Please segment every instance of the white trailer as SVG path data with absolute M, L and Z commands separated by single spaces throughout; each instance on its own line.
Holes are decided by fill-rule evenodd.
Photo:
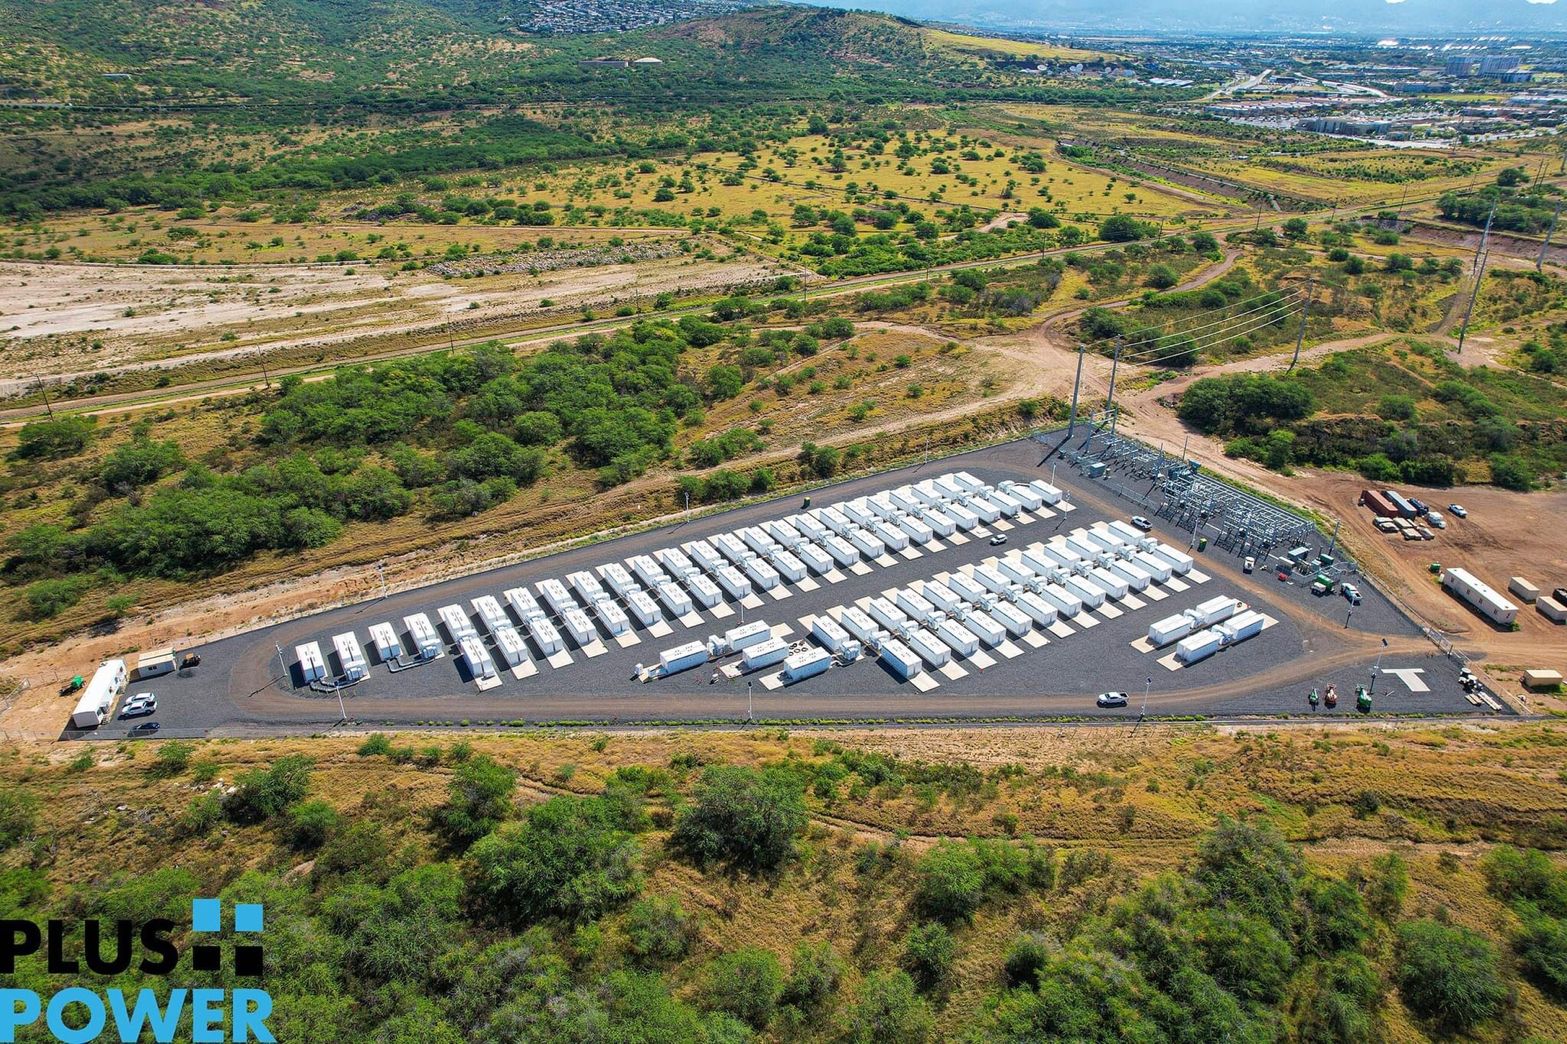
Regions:
M 890 522 L 896 520 L 900 513 L 899 507 L 893 502 L 887 493 L 877 493 L 866 499 L 867 506 L 877 516 Z
M 1460 597 L 1487 618 L 1498 624 L 1505 625 L 1513 623 L 1517 617 L 1518 607 L 1473 574 L 1462 568 L 1450 567 L 1442 575 L 1442 586 Z
M 438 613 L 453 643 L 460 643 L 463 638 L 470 637 L 476 637 L 478 633 L 466 611 L 458 604 L 452 604 L 438 608 Z
M 917 621 L 927 621 L 935 612 L 935 606 L 925 598 L 910 589 L 896 589 L 894 593 L 894 602 L 896 606 Z
M 997 521 L 1001 513 L 999 507 L 978 493 L 964 493 L 957 502 L 980 521 L 990 523 Z
M 1075 576 L 1064 576 L 1062 586 L 1068 592 L 1080 599 L 1083 605 L 1091 608 L 1095 608 L 1103 604 L 1106 595 L 1103 589 L 1081 577 Z
M 644 590 L 638 589 L 631 592 L 626 599 L 626 604 L 630 612 L 642 627 L 648 627 L 662 620 L 662 614 L 657 604 L 651 595 Z
M 1509 579 L 1508 589 L 1509 593 L 1517 596 L 1525 603 L 1534 603 L 1540 595 L 1539 587 L 1522 576 L 1514 576 Z
M 562 615 L 569 610 L 577 607 L 577 603 L 571 597 L 564 584 L 555 578 L 548 578 L 538 583 L 538 590 L 543 596 L 545 602 L 556 615 Z
M 1195 663 L 1216 653 L 1222 645 L 1222 635 L 1215 629 L 1206 629 L 1188 636 L 1177 643 L 1175 654 L 1177 661 L 1186 665 Z
M 547 657 L 564 651 L 564 642 L 558 630 L 551 621 L 543 617 L 527 622 L 527 629 L 543 655 Z
M 778 572 L 764 560 L 753 558 L 746 561 L 743 566 L 745 572 L 756 586 L 764 590 L 770 590 L 779 585 L 780 579 Z
M 919 675 L 923 669 L 921 658 L 906 645 L 897 639 L 889 639 L 881 645 L 880 660 L 901 680 L 908 680 Z
M 603 625 L 606 631 L 612 636 L 623 634 L 629 630 L 630 625 L 627 613 L 615 602 L 608 597 L 604 597 L 593 605 L 593 611 Z
M 661 584 L 667 582 L 669 578 L 659 564 L 652 557 L 645 555 L 638 555 L 629 560 L 632 570 L 646 587 L 655 589 Z
M 580 608 L 571 608 L 561 615 L 562 624 L 573 641 L 579 648 L 587 646 L 598 640 L 599 636 L 597 630 L 584 610 Z
M 326 679 L 327 669 L 319 643 L 310 642 L 296 646 L 295 651 L 303 682 L 307 685 Z
M 1052 583 L 1039 588 L 1038 595 L 1048 603 L 1055 606 L 1061 615 L 1068 617 L 1074 617 L 1083 610 L 1083 599 L 1072 590 L 1064 585 Z
M 568 578 L 572 588 L 577 591 L 584 605 L 591 605 L 604 595 L 603 588 L 598 579 L 592 572 L 584 570 L 571 573 Z
M 520 622 L 525 625 L 535 619 L 543 618 L 546 614 L 531 591 L 525 588 L 513 588 L 505 591 L 504 596 Z
M 828 534 L 821 538 L 820 544 L 839 566 L 851 566 L 860 559 L 860 553 L 852 544 L 835 534 Z
M 666 580 L 657 586 L 659 598 L 674 617 L 682 617 L 692 612 L 692 603 L 690 597 L 683 588 L 671 581 Z
M 951 662 L 952 650 L 932 633 L 924 628 L 912 628 L 907 632 L 906 643 L 925 663 L 932 667 L 939 667 Z
M 368 664 L 356 636 L 351 632 L 344 632 L 333 636 L 332 640 L 341 670 L 341 675 L 346 681 L 353 682 L 361 680 L 368 676 Z
M 1026 485 L 1007 480 L 997 484 L 997 490 L 1022 505 L 1026 510 L 1038 510 L 1043 504 L 1043 498 L 1040 493 Z
M 497 668 L 487 648 L 478 635 L 464 637 L 459 644 L 461 655 L 472 679 L 476 681 L 487 680 L 498 676 Z
M 905 614 L 892 603 L 883 597 L 878 596 L 870 599 L 867 604 L 867 611 L 872 619 L 887 629 L 896 631 L 908 626 L 909 622 Z
M 829 530 L 813 514 L 801 513 L 789 517 L 788 521 L 793 527 L 804 536 L 819 542 L 828 534 Z
M 1010 594 L 1011 584 L 1007 577 L 993 567 L 982 563 L 973 568 L 973 577 L 981 586 L 997 595 L 1006 596 Z
M 1012 604 L 998 601 L 985 611 L 1013 637 L 1021 637 L 1032 631 L 1032 621 L 1025 613 Z
M 510 624 L 510 620 L 499 602 L 493 595 L 483 595 L 473 599 L 471 603 L 489 632 L 493 632 L 497 627 Z
M 1129 585 L 1126 579 L 1118 575 L 1111 568 L 1099 567 L 1092 570 L 1085 579 L 1103 588 L 1109 597 L 1118 600 L 1126 597 L 1129 591 Z
M 909 537 L 901 530 L 878 519 L 873 519 L 866 527 L 868 531 L 880 539 L 887 548 L 893 551 L 901 551 L 909 546 Z
M 912 513 L 917 511 L 922 507 L 924 502 L 915 494 L 912 486 L 906 485 L 889 491 L 886 496 L 899 510 Z
M 756 620 L 731 628 L 725 632 L 722 642 L 722 648 L 729 652 L 740 652 L 748 647 L 770 639 L 771 635 L 771 626 L 764 621 Z
M 954 572 L 949 575 L 945 583 L 955 594 L 965 601 L 972 603 L 979 603 L 986 600 L 986 588 L 967 575 L 962 573 Z
M 1197 624 L 1187 613 L 1183 612 L 1152 623 L 1148 628 L 1147 639 L 1154 647 L 1159 648 L 1184 638 L 1192 632 Z
M 678 579 L 684 579 L 697 571 L 696 567 L 683 551 L 677 548 L 663 548 L 655 552 L 655 559 L 672 575 Z
M 1216 596 L 1187 611 L 1198 628 L 1208 627 L 1232 616 L 1242 608 L 1240 602 L 1235 598 L 1227 596 Z
M 826 649 L 833 653 L 839 652 L 850 639 L 848 632 L 836 621 L 824 614 L 813 618 L 810 635 Z
M 794 554 L 810 571 L 820 575 L 829 572 L 834 566 L 833 558 L 814 543 L 803 539 L 794 549 Z
M 872 643 L 878 641 L 884 630 L 872 620 L 865 612 L 854 606 L 845 608 L 841 616 L 841 623 L 846 630 L 862 643 Z
M 1077 553 L 1082 559 L 1095 563 L 1109 560 L 1107 552 L 1089 539 L 1086 535 L 1079 532 L 1065 535 L 1064 542 L 1067 548 Z
M 1028 483 L 1028 487 L 1040 495 L 1044 504 L 1051 505 L 1058 504 L 1064 499 L 1064 495 L 1060 489 L 1049 483 L 1042 480 L 1033 480 Z
M 783 675 L 784 684 L 792 684 L 826 672 L 831 667 L 832 655 L 824 649 L 806 649 L 786 657 Z
M 698 572 L 693 572 L 684 577 L 684 582 L 691 595 L 693 601 L 704 608 L 712 608 L 718 605 L 723 599 L 722 594 L 718 586 L 706 576 Z
M 1048 627 L 1055 622 L 1060 611 L 1055 605 L 1031 591 L 1023 591 L 1012 604 L 1018 607 L 1038 627 Z
M 1131 561 L 1159 582 L 1167 582 L 1171 577 L 1174 568 L 1171 563 L 1165 559 L 1147 551 L 1140 551 L 1134 555 Z
M 507 625 L 497 628 L 492 632 L 495 640 L 496 649 L 509 667 L 517 667 L 530 660 L 525 639 L 514 627 Z
M 769 560 L 774 569 L 788 582 L 796 583 L 805 578 L 806 574 L 806 567 L 799 557 L 789 551 L 780 548 L 770 554 Z
M 941 513 L 952 520 L 959 530 L 967 531 L 976 528 L 980 523 L 980 518 L 961 503 L 949 503 L 939 509 Z
M 693 540 L 682 545 L 683 550 L 697 563 L 708 572 L 716 572 L 726 564 L 716 550 L 707 540 Z
M 703 665 L 708 661 L 708 651 L 701 642 L 693 641 L 663 651 L 660 655 L 660 676 L 668 676 Z
M 752 592 L 751 581 L 732 565 L 725 565 L 718 568 L 714 574 L 719 586 L 723 588 L 730 598 L 737 601 L 748 597 Z
M 1127 561 L 1118 560 L 1109 567 L 1116 575 L 1126 581 L 1132 591 L 1143 591 L 1151 584 L 1152 576 L 1137 564 Z
M 1039 549 L 1047 557 L 1054 559 L 1066 571 L 1074 571 L 1085 560 L 1081 554 L 1067 545 L 1064 538 L 1057 536 Z
M 600 572 L 604 580 L 615 594 L 623 598 L 632 590 L 641 586 L 631 576 L 627 569 L 619 563 L 612 562 L 600 567 Z
M 444 646 L 426 613 L 415 613 L 404 616 L 404 623 L 408 630 L 416 655 L 422 660 L 436 659 L 444 656 Z
M 1243 641 L 1260 633 L 1266 621 L 1262 614 L 1254 610 L 1246 610 L 1217 625 L 1217 629 L 1223 636 L 1224 644 L 1229 645 Z
M 129 674 L 125 660 L 116 658 L 104 661 L 95 671 L 85 686 L 73 710 L 71 721 L 72 727 L 80 729 L 97 727 L 107 720 L 116 699 L 128 680 Z
M 369 630 L 372 648 L 380 662 L 387 663 L 397 660 L 402 654 L 403 650 L 395 629 L 390 622 L 372 624 Z
M 769 667 L 784 661 L 788 655 L 790 645 L 781 638 L 772 637 L 757 643 L 745 649 L 742 656 L 742 670 L 751 671 Z
M 1129 557 L 1134 551 L 1106 529 L 1091 528 L 1083 532 L 1083 537 L 1092 544 L 1104 552 L 1117 558 Z
M 860 528 L 852 528 L 842 535 L 856 550 L 866 558 L 875 559 L 880 557 L 886 553 L 886 544 L 872 533 Z
M 1164 543 L 1157 543 L 1151 553 L 1169 562 L 1175 574 L 1184 575 L 1192 569 L 1194 562 L 1191 556 L 1187 555 Z
M 945 612 L 951 612 L 959 607 L 963 600 L 947 585 L 938 581 L 932 581 L 923 585 L 923 596 L 931 605 Z
M 967 492 L 966 488 L 960 485 L 949 475 L 943 475 L 931 480 L 935 487 L 945 499 L 951 501 L 963 498 Z

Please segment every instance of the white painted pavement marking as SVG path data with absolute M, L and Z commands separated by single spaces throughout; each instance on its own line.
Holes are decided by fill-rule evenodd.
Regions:
M 621 648 L 628 648 L 640 643 L 641 639 L 635 632 L 629 630 L 616 636 L 615 640 Z
M 956 661 L 950 661 L 939 669 L 939 673 L 949 680 L 955 681 L 967 676 L 968 672 L 961 667 Z
M 1211 578 L 1210 576 L 1194 568 L 1186 574 L 1188 579 L 1197 584 L 1207 583 Z
M 1189 590 L 1191 586 L 1177 577 L 1173 576 L 1164 583 L 1172 590 L 1178 592 L 1183 592 Z
M 536 675 L 538 672 L 536 665 L 530 660 L 525 660 L 524 662 L 510 669 L 515 678 L 520 680 Z
M 1036 631 L 1031 631 L 1023 636 L 1022 641 L 1030 647 L 1036 649 L 1041 648 L 1048 644 L 1048 640 L 1043 635 Z
M 1106 619 L 1116 619 L 1123 615 L 1122 610 L 1107 602 L 1098 607 L 1097 612 Z
M 1144 596 L 1153 601 L 1161 601 L 1169 597 L 1167 593 L 1155 587 L 1151 586 L 1144 590 Z
M 923 673 L 915 676 L 911 681 L 915 688 L 921 692 L 928 692 L 938 687 L 939 683 L 927 674 Z
M 955 532 L 946 538 L 950 545 L 957 546 L 965 544 L 969 542 L 969 538 L 960 532 Z
M 933 553 L 941 551 L 945 549 L 945 545 L 938 539 L 933 537 L 926 544 L 926 550 Z
M 800 591 L 807 592 L 818 590 L 820 586 L 816 581 L 807 576 L 796 584 Z
M 1084 628 L 1090 628 L 1098 625 L 1100 621 L 1094 617 L 1091 611 L 1084 610 L 1072 618 L 1075 623 Z
M 485 678 L 475 679 L 475 685 L 479 690 L 484 691 L 499 686 L 503 680 L 498 675 Z
M 1392 675 L 1400 679 L 1412 693 L 1429 692 L 1431 688 L 1418 676 L 1424 673 L 1424 668 L 1394 668 L 1382 667 L 1379 672 L 1386 675 Z
M 1023 650 L 1018 647 L 1009 639 L 1004 641 L 994 648 L 996 651 L 1008 659 L 1014 658 L 1022 654 Z
M 724 619 L 734 615 L 734 610 L 726 603 L 721 602 L 710 610 L 712 615 L 715 619 Z
M 680 617 L 679 621 L 683 626 L 688 627 L 699 626 L 702 622 L 702 618 L 699 612 L 694 611 Z
M 666 636 L 672 633 L 673 629 L 667 622 L 660 620 L 649 626 L 648 632 L 652 637 L 661 638 Z
M 905 559 L 911 561 L 916 560 L 923 557 L 923 553 L 917 548 L 911 545 L 898 552 Z
M 779 601 L 791 597 L 791 593 L 781 583 L 770 590 L 769 593 L 774 600 Z
M 760 597 L 753 592 L 741 600 L 740 604 L 744 607 L 750 609 L 755 609 L 760 607 L 764 604 Z
M 1059 638 L 1064 638 L 1076 633 L 1073 628 L 1058 619 L 1050 624 L 1048 629 Z
M 825 573 L 822 578 L 827 582 L 833 584 L 839 583 L 845 578 L 843 573 L 839 570 L 835 568 Z
M 850 566 L 851 572 L 858 576 L 863 576 L 872 572 L 872 568 L 862 561 L 857 561 Z
M 1009 531 L 1014 527 L 1012 523 L 1004 519 L 998 519 L 992 524 L 996 530 L 1004 532 Z
M 568 651 L 562 650 L 548 657 L 546 662 L 550 664 L 552 668 L 562 668 L 573 663 L 573 659 Z
M 1143 635 L 1129 643 L 1132 647 L 1140 652 L 1145 653 L 1152 652 L 1156 648 L 1150 639 L 1145 635 Z
M 1155 661 L 1168 670 L 1173 672 L 1181 669 L 1181 665 L 1175 653 L 1173 652 Z
M 586 657 L 593 658 L 602 655 L 609 650 L 601 640 L 594 640 L 587 645 L 582 647 L 581 650 Z
M 994 665 L 996 661 L 983 650 L 978 650 L 967 658 L 967 662 L 971 664 L 979 671 Z

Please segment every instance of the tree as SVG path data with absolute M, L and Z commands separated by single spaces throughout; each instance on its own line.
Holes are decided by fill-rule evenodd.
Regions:
M 52 459 L 73 456 L 84 450 L 92 440 L 95 418 L 67 416 L 46 420 L 29 422 L 23 426 L 18 435 L 18 444 L 14 454 L 21 459 Z
M 690 947 L 692 931 L 691 920 L 677 900 L 655 896 L 637 900 L 627 911 L 623 927 L 627 938 L 629 952 L 642 964 L 655 965 L 676 961 L 685 956 Z
M 1497 952 L 1487 940 L 1466 928 L 1446 925 L 1427 918 L 1401 924 L 1398 930 L 1398 960 L 1396 975 L 1400 990 L 1411 1009 L 1447 1032 L 1462 1032 L 1502 1014 L 1510 1000 L 1510 992 L 1501 977 Z
M 304 755 L 288 755 L 278 759 L 269 768 L 246 771 L 237 778 L 235 788 L 224 800 L 224 812 L 231 820 L 241 823 L 260 822 L 280 815 L 308 793 L 314 760 Z
M 800 781 L 780 767 L 758 770 L 742 766 L 715 766 L 705 769 L 694 791 L 692 804 L 680 815 L 671 842 L 700 866 L 723 862 L 754 871 L 773 871 L 793 855 L 794 838 L 804 829 L 807 820 Z
M 1154 232 L 1153 226 L 1126 215 L 1112 215 L 1100 223 L 1099 239 L 1109 242 L 1129 242 L 1146 238 Z
M 322 800 L 315 799 L 298 803 L 289 809 L 288 841 L 291 846 L 302 851 L 312 851 L 320 847 L 341 825 L 341 817 L 331 805 Z
M 715 400 L 730 399 L 739 394 L 745 383 L 742 371 L 738 366 L 728 365 L 715 365 L 709 369 L 707 376 L 708 396 Z
M 1504 188 L 1513 188 L 1526 183 L 1531 179 L 1523 168 L 1514 166 L 1506 168 L 1498 172 L 1495 180 L 1497 185 Z
M 1298 216 L 1285 220 L 1282 226 L 1282 230 L 1285 236 L 1292 240 L 1301 240 L 1309 233 L 1309 226 L 1307 220 Z
M 979 856 L 972 846 L 943 841 L 925 855 L 919 863 L 915 895 L 916 904 L 926 915 L 947 921 L 965 920 L 978 908 L 984 897 L 984 873 Z
M 702 977 L 703 1006 L 711 1010 L 726 1012 L 759 1030 L 765 1028 L 776 1009 L 783 986 L 782 970 L 777 957 L 769 951 L 756 947 L 746 947 L 735 951 L 721 954 L 708 963 Z
M 902 965 L 922 992 L 932 991 L 942 984 L 949 975 L 956 948 L 950 931 L 940 922 L 925 922 L 911 928 L 905 937 Z
M 804 1013 L 813 1012 L 825 1004 L 837 987 L 843 972 L 842 962 L 829 942 L 824 941 L 814 944 L 801 942 L 797 945 L 792 956 L 790 975 L 784 985 L 780 1001 Z
M 934 1029 L 934 1020 L 928 1004 L 917 992 L 914 982 L 906 972 L 873 972 L 861 985 L 859 999 L 847 1015 L 845 1039 L 853 1044 L 920 1044 L 929 1039 Z
M 448 787 L 448 800 L 433 812 L 434 825 L 449 847 L 458 852 L 464 851 L 480 838 L 490 833 L 512 814 L 513 809 L 512 798 L 516 777 L 515 770 L 494 761 L 486 755 L 477 755 L 458 766 Z

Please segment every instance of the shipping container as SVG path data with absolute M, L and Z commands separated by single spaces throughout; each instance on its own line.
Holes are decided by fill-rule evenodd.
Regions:
M 1379 491 L 1365 488 L 1361 493 L 1359 503 L 1371 510 L 1374 515 L 1385 517 L 1391 517 L 1399 513 L 1398 507 L 1387 497 Z
M 931 632 L 923 628 L 911 628 L 907 634 L 906 643 L 925 663 L 932 667 L 939 667 L 951 662 L 951 649 Z
M 660 657 L 661 674 L 667 676 L 697 667 L 708 662 L 708 652 L 701 642 L 692 641 L 661 652 Z
M 1037 627 L 1046 628 L 1055 623 L 1059 614 L 1059 607 L 1043 596 L 1030 592 L 1024 592 L 1018 595 L 1013 604 L 1030 618 Z
M 593 604 L 593 610 L 609 635 L 613 636 L 625 633 L 630 629 L 630 623 L 626 612 L 614 601 L 606 597 Z
M 546 618 L 541 617 L 531 621 L 527 625 L 527 630 L 544 656 L 550 656 L 564 651 L 564 641 L 558 630 L 551 621 Z
M 909 546 L 909 538 L 903 531 L 878 519 L 870 522 L 866 529 L 878 538 L 889 551 L 901 551 Z
M 598 640 L 599 636 L 596 628 L 584 610 L 580 608 L 571 608 L 561 615 L 561 621 L 567 633 L 579 647 L 584 647 Z
M 538 588 L 546 603 L 554 614 L 558 616 L 577 606 L 575 600 L 571 597 L 564 584 L 554 578 L 548 578 L 538 583 Z
M 117 658 L 104 661 L 87 682 L 72 712 L 71 723 L 74 728 L 92 728 L 101 725 L 108 717 L 113 707 L 114 702 L 128 681 L 129 674 L 126 662 L 122 659 Z
M 840 621 L 845 630 L 858 640 L 867 644 L 878 641 L 884 629 L 857 607 L 851 606 L 843 610 Z
M 626 604 L 631 614 L 641 626 L 648 627 L 662 620 L 663 615 L 652 595 L 640 588 L 631 592 L 626 598 Z
M 770 554 L 770 563 L 783 579 L 791 583 L 797 583 L 806 577 L 806 567 L 799 557 L 788 550 L 779 549 Z
M 826 672 L 831 667 L 832 655 L 824 649 L 806 649 L 788 656 L 785 661 L 783 680 L 785 684 L 792 684 Z
M 1393 513 L 1405 518 L 1415 518 L 1419 513 L 1411 502 L 1400 494 L 1392 490 L 1382 490 L 1383 496 L 1394 509 Z
M 1156 648 L 1160 648 L 1185 637 L 1191 633 L 1196 626 L 1196 622 L 1187 614 L 1183 612 L 1150 624 L 1147 634 L 1148 641 Z
M 781 638 L 772 637 L 748 647 L 744 650 L 742 657 L 742 670 L 749 671 L 761 669 L 781 663 L 788 656 L 789 644 Z
M 1132 591 L 1143 591 L 1150 585 L 1152 578 L 1148 572 L 1133 562 L 1117 560 L 1111 564 L 1111 570 L 1119 577 L 1127 582 Z
M 482 640 L 477 635 L 463 638 L 459 644 L 462 657 L 472 679 L 478 681 L 497 677 L 498 673 L 494 661 Z
M 1205 629 L 1183 639 L 1176 645 L 1175 656 L 1178 662 L 1189 665 L 1204 659 L 1218 651 L 1222 643 L 1222 636 L 1216 629 Z
M 1082 558 L 1091 562 L 1097 563 L 1107 560 L 1107 553 L 1085 535 L 1080 533 L 1067 534 L 1064 538 L 1064 542 L 1067 548 L 1075 552 Z
M 1101 567 L 1091 571 L 1086 579 L 1104 589 L 1108 597 L 1118 600 L 1125 598 L 1129 590 L 1128 581 L 1109 568 Z
M 1083 605 L 1090 608 L 1098 607 L 1105 601 L 1105 594 L 1103 590 L 1083 577 L 1073 575 L 1065 577 L 1061 586 L 1068 592 L 1080 599 Z
M 979 610 L 967 610 L 962 615 L 961 619 L 966 630 L 973 634 L 986 646 L 993 647 L 1000 644 L 1006 637 L 1006 633 L 1001 624 L 986 612 Z
M 683 544 L 682 548 L 690 558 L 702 568 L 711 573 L 716 572 L 726 564 L 725 560 L 719 554 L 712 544 L 704 540 L 695 540 Z
M 860 554 L 856 547 L 836 534 L 828 534 L 822 538 L 821 545 L 840 566 L 850 566 L 859 560 Z
M 910 487 L 914 497 L 927 507 L 941 508 L 947 499 L 931 480 L 924 480 Z
M 1464 569 L 1454 567 L 1446 570 L 1442 577 L 1442 586 L 1460 597 L 1487 618 L 1500 625 L 1507 625 L 1516 621 L 1517 606 L 1494 590 L 1486 583 Z
M 1223 636 L 1226 645 L 1238 643 L 1261 633 L 1266 620 L 1262 614 L 1254 610 L 1247 610 L 1236 615 L 1216 626 Z
M 966 574 L 955 572 L 949 575 L 945 583 L 952 591 L 965 601 L 972 603 L 977 603 L 986 598 L 986 588 Z
M 928 600 L 911 589 L 904 588 L 894 591 L 894 604 L 904 612 L 917 621 L 927 621 L 935 612 L 935 606 Z
M 497 650 L 508 667 L 516 667 L 530 661 L 525 638 L 513 627 L 506 625 L 496 629 L 493 633 Z
M 909 622 L 905 614 L 892 603 L 883 597 L 878 596 L 872 598 L 868 601 L 866 610 L 877 623 L 890 630 L 899 630 L 908 626 Z
M 333 636 L 332 640 L 341 671 L 341 677 L 347 682 L 355 682 L 368 676 L 368 664 L 356 636 L 351 632 L 345 632 Z
M 1068 572 L 1072 571 L 1078 567 L 1079 563 L 1084 562 L 1084 556 L 1066 544 L 1064 537 L 1057 536 L 1053 538 L 1039 549 L 1045 555 L 1055 560 Z
M 1166 559 L 1147 551 L 1141 551 L 1136 554 L 1131 561 L 1148 573 L 1157 581 L 1164 582 L 1170 580 L 1173 570 L 1173 565 Z
M 1117 535 L 1128 545 L 1143 551 L 1148 551 L 1157 545 L 1158 541 L 1153 537 L 1139 530 L 1122 520 L 1117 519 L 1109 522 L 1108 526 L 1109 530 Z
M 318 642 L 310 642 L 295 646 L 295 651 L 303 682 L 308 685 L 315 682 L 324 680 L 327 674 L 327 668 Z
M 722 647 L 728 652 L 740 652 L 752 645 L 768 640 L 771 636 L 771 626 L 763 620 L 754 620 L 728 629 L 723 636 Z
M 768 562 L 755 558 L 744 561 L 743 570 L 755 586 L 763 590 L 770 590 L 778 586 L 780 582 L 779 574 Z
M 997 600 L 986 612 L 1012 636 L 1020 637 L 1032 631 L 1032 621 L 1026 614 L 1010 603 Z
M 1134 550 L 1129 547 L 1118 537 L 1106 529 L 1098 528 L 1091 528 L 1083 532 L 1085 539 L 1098 548 L 1115 558 L 1128 558 Z
M 477 631 L 467 613 L 460 605 L 453 604 L 439 608 L 438 613 L 452 642 L 457 643 L 466 637 L 477 636 Z
M 941 494 L 943 498 L 949 501 L 961 500 L 966 496 L 967 492 L 966 488 L 960 485 L 950 476 L 943 476 L 935 477 L 932 482 L 935 487 Z
M 1241 610 L 1241 603 L 1235 598 L 1221 595 L 1210 598 L 1187 611 L 1197 628 L 1208 627 L 1232 616 Z
M 957 593 L 945 584 L 938 581 L 932 581 L 924 584 L 922 594 L 926 601 L 936 608 L 946 612 L 951 612 L 963 603 Z
M 694 603 L 705 608 L 712 608 L 718 605 L 723 599 L 720 589 L 711 579 L 699 572 L 693 572 L 685 577 L 684 582 Z
M 1194 563 L 1192 557 L 1179 551 L 1165 543 L 1157 543 L 1153 549 L 1152 554 L 1169 562 L 1173 572 L 1179 575 L 1184 575 L 1192 569 Z
M 1043 497 L 1039 492 L 1026 485 L 1010 481 L 1004 481 L 997 484 L 997 490 L 1016 501 L 1024 508 L 1028 510 L 1038 510 L 1043 504 Z
M 1555 623 L 1567 623 L 1567 606 L 1557 600 L 1553 597 L 1541 594 L 1537 599 L 1535 603 L 1538 613 Z
M 692 610 L 692 603 L 690 597 L 684 589 L 672 581 L 665 580 L 656 587 L 659 599 L 669 610 L 671 615 L 678 618 L 689 614 Z
M 865 499 L 866 506 L 878 517 L 890 523 L 895 522 L 901 512 L 898 506 L 894 504 L 889 495 L 885 493 L 877 493 Z
M 725 565 L 718 568 L 714 574 L 719 585 L 732 600 L 741 600 L 749 596 L 752 592 L 752 586 L 750 580 L 732 565 Z
M 632 578 L 627 569 L 619 563 L 610 563 L 600 567 L 600 572 L 605 582 L 614 593 L 621 597 L 625 597 L 629 591 L 640 586 L 638 582 Z
M 928 544 L 934 537 L 934 532 L 932 528 L 916 517 L 907 515 L 897 517 L 896 524 L 911 541 L 917 544 Z
M 824 551 L 812 541 L 803 540 L 796 546 L 793 553 L 810 571 L 818 575 L 827 574 L 834 566 L 834 562 L 831 556 Z
M 984 564 L 974 566 L 972 577 L 982 586 L 993 593 L 1001 595 L 1009 594 L 1012 586 L 1011 581 L 994 567 Z
M 866 558 L 875 559 L 880 557 L 886 553 L 886 544 L 875 535 L 863 529 L 852 528 L 844 534 L 846 540 Z
M 428 616 L 423 613 L 415 613 L 404 616 L 404 623 L 408 630 L 413 647 L 417 656 L 422 660 L 434 659 L 444 655 L 444 646 Z
M 742 540 L 730 533 L 721 533 L 710 538 L 714 547 L 731 562 L 738 566 L 743 566 L 743 563 L 753 556 Z
M 482 595 L 473 599 L 471 603 L 484 625 L 486 630 L 492 632 L 499 626 L 510 625 L 510 620 L 499 602 L 493 595 Z
M 813 618 L 810 635 L 829 651 L 836 653 L 850 640 L 850 635 L 840 624 L 825 614 Z
M 1516 596 L 1526 603 L 1534 603 L 1540 595 L 1540 589 L 1534 584 L 1522 577 L 1516 576 L 1509 579 L 1508 591 Z
M 514 588 L 505 590 L 504 595 L 520 623 L 527 624 L 532 620 L 545 617 L 545 611 L 531 591 L 525 588 Z
M 598 579 L 592 572 L 584 570 L 571 573 L 568 578 L 570 585 L 578 594 L 583 605 L 591 605 L 603 595 L 603 588 Z
M 397 660 L 403 653 L 401 642 L 391 622 L 381 622 L 371 626 L 369 630 L 372 648 L 380 662 L 387 663 Z
M 1041 495 L 1044 503 L 1048 505 L 1059 504 L 1063 499 L 1063 494 L 1061 490 L 1049 483 L 1039 480 L 1033 480 L 1028 483 L 1029 487 Z
M 881 645 L 880 660 L 891 670 L 893 674 L 902 680 L 907 680 L 919 675 L 923 669 L 920 657 L 906 645 L 897 639 L 889 639 Z

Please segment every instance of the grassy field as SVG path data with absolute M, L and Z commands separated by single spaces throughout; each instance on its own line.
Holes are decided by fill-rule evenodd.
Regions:
M 929 48 L 937 51 L 985 57 L 1000 55 L 1018 58 L 1038 57 L 1042 59 L 1075 62 L 1115 58 L 1112 53 L 1073 48 L 1041 41 L 1018 40 L 994 37 L 983 37 L 936 29 L 926 29 L 922 34 Z

